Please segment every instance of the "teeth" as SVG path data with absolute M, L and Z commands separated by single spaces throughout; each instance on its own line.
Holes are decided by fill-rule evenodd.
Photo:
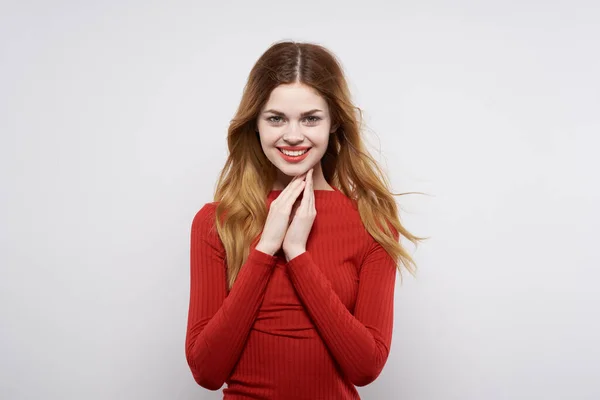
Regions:
M 302 155 L 308 151 L 308 149 L 303 151 L 286 151 L 288 150 L 279 149 L 281 152 L 287 155 L 292 156 L 298 156 Z

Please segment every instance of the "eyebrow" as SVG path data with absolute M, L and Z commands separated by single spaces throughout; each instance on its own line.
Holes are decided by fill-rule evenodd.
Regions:
M 301 117 L 307 116 L 313 114 L 317 112 L 322 112 L 322 110 L 318 109 L 312 109 L 312 110 L 301 113 Z M 263 112 L 266 113 L 273 113 L 273 114 L 281 116 L 285 116 L 285 113 L 282 112 L 274 109 L 270 109 Z

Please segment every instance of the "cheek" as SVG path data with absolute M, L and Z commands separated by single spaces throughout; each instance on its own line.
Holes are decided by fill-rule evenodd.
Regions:
M 315 132 L 315 134 L 313 138 L 313 143 L 318 146 L 321 147 L 327 147 L 329 140 L 329 128 L 327 127 L 328 128 L 319 129 L 319 132 Z
M 270 126 L 267 124 L 260 124 L 259 122 L 258 126 L 260 141 L 267 145 L 271 142 L 276 141 L 280 135 L 279 130 L 275 127 Z

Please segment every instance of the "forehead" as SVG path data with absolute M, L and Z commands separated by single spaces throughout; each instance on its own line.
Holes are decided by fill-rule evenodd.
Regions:
M 324 98 L 318 94 L 316 90 L 303 84 L 294 83 L 296 84 L 282 84 L 273 89 L 265 105 L 262 109 L 263 111 L 268 109 L 273 108 L 286 113 L 300 113 L 307 110 L 316 108 L 327 111 L 327 104 Z

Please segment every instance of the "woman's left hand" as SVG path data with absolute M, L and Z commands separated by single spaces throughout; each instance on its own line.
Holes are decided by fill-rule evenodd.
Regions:
M 305 252 L 307 240 L 311 230 L 316 214 L 313 185 L 313 173 L 314 167 L 307 173 L 305 186 L 300 204 L 292 214 L 292 221 L 288 228 L 282 244 L 282 248 L 288 261 Z

